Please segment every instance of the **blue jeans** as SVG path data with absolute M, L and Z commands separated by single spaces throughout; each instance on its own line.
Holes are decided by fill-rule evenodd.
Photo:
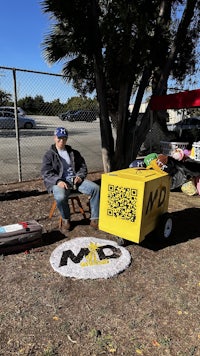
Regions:
M 95 183 L 86 179 L 78 186 L 77 190 L 82 193 L 90 196 L 91 220 L 95 219 L 99 219 L 99 211 L 100 191 L 100 187 Z M 57 206 L 63 219 L 69 219 L 70 217 L 70 210 L 68 202 L 68 198 L 71 193 L 73 193 L 73 190 L 69 189 L 60 188 L 57 184 L 53 186 L 53 191 L 54 199 L 56 200 Z

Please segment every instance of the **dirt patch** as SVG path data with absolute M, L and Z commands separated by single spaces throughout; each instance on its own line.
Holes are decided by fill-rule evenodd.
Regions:
M 43 227 L 42 244 L 28 251 L 0 256 L 1 273 L 0 348 L 0 356 L 14 355 L 55 356 L 121 355 L 130 356 L 134 355 L 157 356 L 169 355 L 191 356 L 200 354 L 199 294 L 200 290 L 199 268 L 200 226 L 200 196 L 189 197 L 180 192 L 170 192 L 169 212 L 173 212 L 174 226 L 172 239 L 163 243 L 158 243 L 153 235 L 147 238 L 141 245 L 130 244 L 126 246 L 132 257 L 132 262 L 129 268 L 114 278 L 97 280 L 78 280 L 62 277 L 51 268 L 49 261 L 52 251 L 61 243 L 74 237 L 89 236 L 116 241 L 117 237 L 101 231 L 95 231 L 88 224 L 88 220 L 83 218 L 81 214 L 72 215 L 72 230 L 67 238 L 58 231 L 58 212 L 49 220 L 48 216 L 53 197 L 47 194 L 42 182 L 41 180 L 0 186 L 0 203 L 1 225 L 9 224 L 31 218 L 37 220 Z M 89 213 L 86 196 L 80 196 L 88 219 Z M 101 174 L 91 174 L 88 178 L 99 181 Z

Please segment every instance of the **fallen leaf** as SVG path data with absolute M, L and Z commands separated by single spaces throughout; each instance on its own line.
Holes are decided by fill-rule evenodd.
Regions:
M 59 317 L 55 316 L 54 315 L 53 320 L 57 320 L 55 321 L 59 320 Z
M 152 343 L 154 346 L 158 346 L 157 347 L 161 345 L 155 340 L 154 339 Z
M 116 351 L 116 349 L 114 348 L 110 348 L 109 351 L 111 353 L 115 353 Z

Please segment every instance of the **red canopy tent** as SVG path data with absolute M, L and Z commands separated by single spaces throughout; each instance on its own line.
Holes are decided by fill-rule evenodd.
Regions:
M 196 107 L 200 107 L 200 89 L 195 89 L 197 90 L 186 91 L 175 94 L 171 94 L 160 96 L 154 96 L 151 98 L 150 105 L 150 109 L 153 110 L 157 110 L 176 109 L 187 108 Z
M 199 89 L 194 90 L 181 92 L 175 94 L 171 94 L 160 96 L 152 96 L 152 97 L 150 101 L 150 120 L 151 122 L 150 125 L 152 131 L 153 121 L 153 111 L 156 110 L 178 109 L 190 108 L 195 107 L 200 107 L 200 89 Z M 152 145 L 150 138 L 150 150 Z

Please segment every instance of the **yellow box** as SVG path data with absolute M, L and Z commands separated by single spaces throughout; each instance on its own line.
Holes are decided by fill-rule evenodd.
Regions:
M 164 172 L 161 173 L 150 169 L 143 169 L 129 168 L 122 170 L 114 171 L 106 174 L 102 174 L 101 185 L 100 211 L 99 222 L 99 226 L 100 230 L 116 235 L 124 239 L 139 243 L 144 239 L 146 235 L 155 229 L 157 225 L 160 216 L 168 210 L 169 195 L 170 189 L 170 176 Z

